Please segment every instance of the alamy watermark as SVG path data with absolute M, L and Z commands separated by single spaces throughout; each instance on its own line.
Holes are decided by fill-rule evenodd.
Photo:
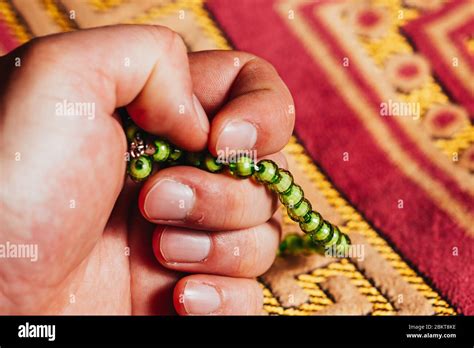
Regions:
M 65 99 L 61 102 L 57 102 L 55 106 L 55 112 L 56 116 L 64 116 L 83 117 L 87 117 L 88 120 L 93 120 L 95 117 L 95 110 L 96 110 L 94 102 L 70 102 Z
M 380 103 L 380 116 L 393 116 L 408 117 L 412 117 L 414 121 L 420 118 L 420 104 L 417 102 L 412 102 L 394 101 L 390 99 L 386 102 Z
M 18 326 L 18 338 L 45 338 L 49 341 L 55 341 L 55 336 L 56 338 L 55 332 L 56 332 L 55 328 L 56 328 L 54 324 L 41 324 L 43 325 L 35 324 L 30 324 L 28 321 L 24 324 Z
M 344 248 L 340 248 L 335 245 L 325 249 L 325 256 L 335 257 L 340 258 L 354 258 L 359 261 L 363 261 L 365 257 L 365 244 L 351 244 Z
M 225 148 L 225 150 L 218 150 L 217 153 L 217 158 L 215 162 L 225 164 L 238 162 L 237 161 L 242 158 L 245 157 L 252 159 L 255 164 L 257 161 L 257 151 L 255 150 L 230 150 L 229 148 Z
M 30 259 L 31 262 L 36 262 L 38 259 L 38 244 L 20 244 L 10 243 L 8 240 L 5 244 L 0 244 L 0 258 L 21 258 Z

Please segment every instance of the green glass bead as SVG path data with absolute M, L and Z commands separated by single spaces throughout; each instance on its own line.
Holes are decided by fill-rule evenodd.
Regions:
M 135 124 L 130 124 L 126 129 L 126 136 L 128 140 L 128 141 L 132 142 L 131 141 L 135 140 L 135 136 L 139 129 Z
M 304 217 L 304 221 L 300 222 L 299 227 L 300 225 L 300 227 L 304 233 L 311 233 L 316 231 L 321 227 L 323 220 L 321 216 L 318 212 L 312 211 L 310 212 Z
M 194 152 L 187 152 L 186 155 L 186 162 L 191 165 L 197 167 L 201 167 L 203 161 L 203 157 L 202 153 Z
M 253 160 L 249 157 L 245 156 L 240 156 L 236 161 L 229 164 L 229 167 L 231 174 L 237 177 L 242 178 L 246 178 L 254 174 L 255 170 L 255 165 Z
M 254 175 L 257 180 L 264 183 L 268 184 L 272 184 L 276 182 L 279 178 L 279 174 L 278 166 L 273 161 L 269 160 L 262 160 L 257 163 L 257 168 L 258 168 Z
M 221 171 L 223 168 L 223 164 L 218 161 L 217 158 L 213 157 L 211 154 L 207 154 L 204 159 L 203 164 L 204 169 L 210 172 L 215 173 Z
M 310 213 L 312 209 L 311 203 L 305 198 L 303 198 L 299 204 L 294 207 L 288 207 L 287 210 L 289 216 L 292 220 L 296 222 L 300 222 L 304 221 L 305 216 L 309 217 L 307 213 Z
M 332 225 L 326 221 L 324 221 L 321 226 L 318 230 L 313 232 L 312 235 L 312 240 L 316 243 L 321 243 L 325 240 L 332 235 Z
M 324 254 L 324 247 L 321 245 L 313 242 L 311 235 L 307 234 L 305 234 L 303 238 L 303 248 L 311 252 L 315 252 L 320 254 Z
M 289 171 L 282 169 L 278 169 L 279 176 L 277 180 L 271 187 L 273 190 L 279 193 L 285 193 L 289 190 L 293 183 L 293 177 Z
M 338 241 L 337 242 L 336 246 L 336 250 L 338 254 L 345 255 L 347 254 L 347 250 L 350 246 L 351 242 L 349 237 L 345 234 L 344 233 L 340 233 L 340 236 Z
M 153 155 L 153 160 L 157 162 L 165 162 L 168 158 L 171 152 L 171 147 L 169 143 L 161 139 L 155 139 L 154 142 L 155 148 L 155 152 Z
M 280 244 L 279 249 L 280 253 L 297 253 L 303 250 L 304 248 L 304 242 L 303 237 L 297 234 L 288 234 L 283 240 Z
M 135 158 L 133 158 L 130 162 L 128 170 L 131 177 L 136 181 L 141 181 L 146 179 L 151 173 L 153 168 L 153 164 L 151 158 L 145 155 Z
M 298 206 L 298 205 L 302 200 L 304 198 L 304 194 L 302 189 L 299 185 L 293 184 L 286 192 L 279 195 L 280 201 L 286 206 L 290 208 Z
M 334 245 L 338 241 L 340 236 L 340 232 L 339 228 L 333 225 L 332 226 L 330 235 L 321 243 L 323 244 L 325 248 L 328 248 Z
M 183 151 L 177 148 L 173 147 L 172 151 L 170 153 L 168 160 L 171 161 L 176 162 L 180 160 L 183 156 Z

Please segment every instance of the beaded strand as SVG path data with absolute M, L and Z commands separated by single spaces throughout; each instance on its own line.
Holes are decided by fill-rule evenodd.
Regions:
M 321 215 L 312 209 L 312 205 L 304 196 L 303 189 L 295 183 L 292 174 L 288 171 L 278 167 L 274 161 L 265 159 L 256 163 L 248 156 L 243 155 L 228 163 L 223 163 L 207 151 L 201 152 L 187 152 L 178 148 L 162 138 L 151 136 L 129 121 L 129 124 L 126 128 L 126 133 L 129 144 L 129 153 L 131 157 L 128 167 L 128 174 L 133 180 L 138 182 L 146 180 L 152 173 L 155 167 L 164 168 L 176 165 L 190 165 L 214 173 L 222 172 L 226 166 L 234 177 L 243 179 L 252 177 L 258 182 L 277 194 L 281 203 L 285 206 L 289 217 L 294 221 L 298 223 L 305 236 L 293 234 L 287 236 L 280 245 L 280 253 L 296 253 L 300 251 L 308 251 L 323 252 L 332 247 L 336 255 L 344 254 L 351 242 L 348 236 L 340 231 L 338 227 L 323 219 Z

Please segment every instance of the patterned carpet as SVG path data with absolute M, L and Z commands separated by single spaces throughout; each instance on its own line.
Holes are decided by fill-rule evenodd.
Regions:
M 271 269 L 260 278 L 264 287 L 266 313 L 282 315 L 322 315 L 345 314 L 374 315 L 439 315 L 474 314 L 474 177 L 474 2 L 470 0 L 449 1 L 393 0 L 354 1 L 246 0 L 240 1 L 212 0 L 204 4 L 198 0 L 0 0 L 0 54 L 5 53 L 33 37 L 58 32 L 119 23 L 143 23 L 167 25 L 182 35 L 190 51 L 235 48 L 252 52 L 269 60 L 278 70 L 294 95 L 297 118 L 295 135 L 285 149 L 290 168 L 317 209 L 350 236 L 354 243 L 364 246 L 365 256 L 337 260 L 319 255 L 278 257 Z M 299 227 L 285 216 L 283 227 L 285 233 L 296 233 Z

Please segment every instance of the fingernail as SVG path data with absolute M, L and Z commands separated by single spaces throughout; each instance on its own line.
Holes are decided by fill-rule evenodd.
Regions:
M 215 287 L 210 285 L 195 281 L 188 281 L 185 286 L 183 300 L 185 311 L 189 314 L 201 315 L 206 314 L 210 314 L 216 311 L 220 308 L 221 304 L 221 299 L 219 294 Z
M 232 121 L 226 125 L 224 129 L 219 136 L 216 147 L 216 151 L 241 150 L 249 150 L 253 148 L 256 142 L 257 138 L 257 131 L 255 127 L 251 123 L 244 121 Z
M 191 210 L 194 204 L 194 191 L 188 186 L 170 179 L 164 179 L 157 182 L 149 192 L 145 199 L 144 208 L 146 214 L 150 219 L 161 220 L 183 220 Z
M 193 94 L 193 100 L 195 112 L 197 113 L 199 122 L 202 129 L 205 133 L 209 133 L 209 121 L 205 111 L 202 106 L 196 95 Z
M 204 232 L 185 231 L 172 227 L 167 227 L 162 233 L 160 240 L 160 247 L 161 253 L 165 260 L 169 262 L 174 262 L 191 263 L 203 261 L 208 257 L 211 246 L 211 240 L 209 234 Z

